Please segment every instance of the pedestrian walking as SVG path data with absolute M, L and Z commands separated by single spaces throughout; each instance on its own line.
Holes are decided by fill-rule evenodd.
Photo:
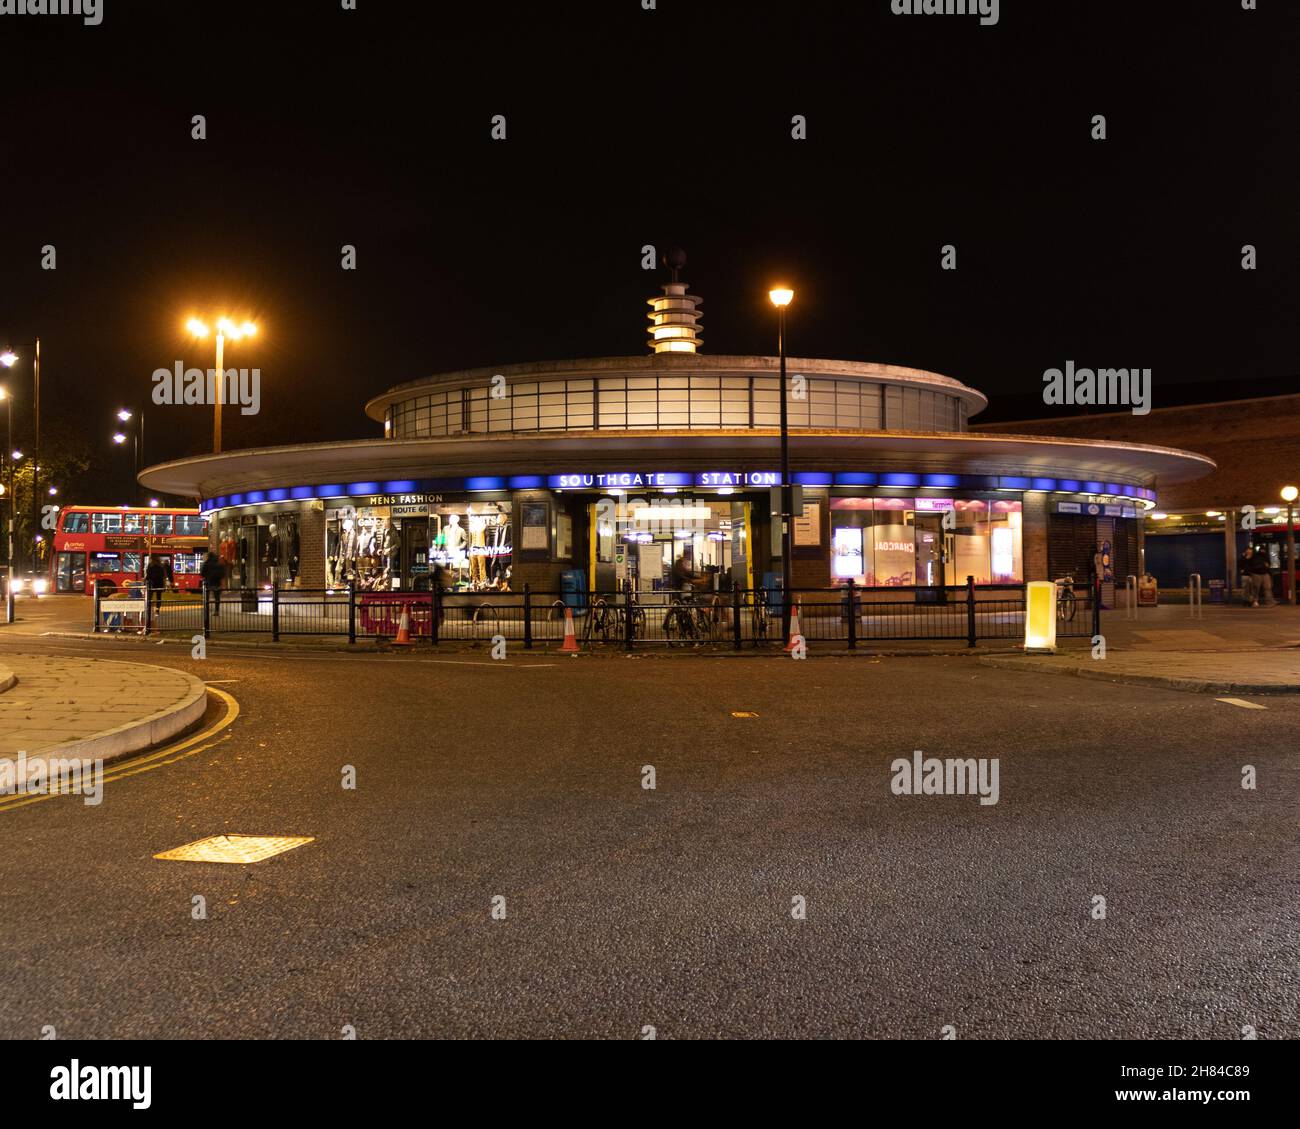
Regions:
M 213 615 L 219 616 L 221 593 L 226 571 L 225 566 L 215 552 L 209 551 L 200 570 L 201 579 L 206 587 L 207 597 L 211 603 Z
M 676 559 L 670 571 L 670 585 L 673 590 L 679 592 L 685 597 L 689 597 L 698 578 L 684 554 Z
M 1265 607 L 1275 603 L 1272 592 L 1272 579 L 1267 556 L 1248 545 L 1243 554 L 1239 566 L 1242 577 L 1243 603 L 1251 607 L 1260 607 L 1262 601 Z
M 149 557 L 145 573 L 147 596 L 152 611 L 156 614 L 160 614 L 163 592 L 167 577 L 166 572 L 159 557 L 155 555 Z

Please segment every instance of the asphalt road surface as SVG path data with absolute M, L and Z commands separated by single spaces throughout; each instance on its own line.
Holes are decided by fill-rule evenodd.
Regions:
M 1300 1036 L 1297 700 L 1272 696 L 1250 711 L 1203 696 L 985 668 L 963 657 L 778 659 L 603 657 L 377 656 L 217 651 L 200 663 L 179 647 L 130 647 L 129 656 L 191 671 L 237 699 L 240 716 L 192 754 L 109 783 L 99 807 L 64 796 L 0 812 L 0 1037 L 33 1039 L 51 1024 L 60 1038 L 338 1038 L 349 1025 L 359 1037 L 540 1037 L 657 1038 L 842 1036 L 937 1039 L 948 1024 L 963 1038 L 1239 1038 L 1247 1025 L 1265 1039 Z M 894 795 L 890 762 L 919 750 L 932 757 L 998 758 L 998 803 L 967 795 Z M 251 866 L 160 860 L 154 854 L 221 833 L 313 837 L 311 843 Z M 125 647 L 0 634 L 0 651 L 128 656 Z M 1256 767 L 1258 788 L 1241 787 L 1246 764 Z

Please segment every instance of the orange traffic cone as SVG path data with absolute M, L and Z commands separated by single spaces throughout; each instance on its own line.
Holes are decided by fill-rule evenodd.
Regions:
M 566 606 L 565 615 L 565 634 L 563 643 L 560 649 L 560 653 L 578 654 L 580 650 L 576 638 L 572 608 Z
M 410 636 L 410 622 L 409 618 L 408 605 L 403 604 L 398 626 L 398 630 L 397 635 L 393 642 L 393 646 L 412 646 L 412 642 Z
M 791 614 L 789 639 L 784 651 L 787 653 L 794 651 L 798 645 L 802 640 L 801 630 L 799 620 L 799 611 L 800 605 L 797 600 Z

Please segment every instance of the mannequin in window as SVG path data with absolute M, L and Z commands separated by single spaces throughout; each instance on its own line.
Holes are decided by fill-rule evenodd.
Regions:
M 382 552 L 383 562 L 386 572 L 391 576 L 399 572 L 400 540 L 397 528 L 391 521 L 385 519 L 382 540 Z
M 278 582 L 282 556 L 282 541 L 276 524 L 272 523 L 269 527 L 269 535 L 265 543 L 262 556 L 262 563 L 268 570 L 270 582 L 273 586 Z
M 448 517 L 448 522 L 443 531 L 443 545 L 450 559 L 454 559 L 462 555 L 466 541 L 465 529 L 460 525 L 460 515 L 453 514 Z
M 467 516 L 470 546 L 469 551 L 470 557 L 471 583 L 477 587 L 485 584 L 487 577 L 486 540 L 487 516 L 483 514 L 476 514 L 472 506 L 467 508 Z
M 290 585 L 296 585 L 299 568 L 300 546 L 300 535 L 296 521 L 289 520 L 286 541 L 286 547 L 287 565 Z

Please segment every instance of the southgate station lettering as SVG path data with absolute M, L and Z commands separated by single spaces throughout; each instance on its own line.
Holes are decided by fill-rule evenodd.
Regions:
M 380 433 L 368 440 L 228 451 L 149 467 L 139 477 L 150 491 L 197 498 L 235 587 L 325 589 L 349 583 L 363 591 L 518 591 L 664 592 L 684 565 L 712 591 L 772 589 L 783 574 L 780 512 L 780 389 L 777 357 L 702 354 L 699 299 L 677 280 L 649 301 L 648 355 L 528 363 L 441 373 L 396 384 L 364 406 Z M 965 584 L 1013 584 L 1087 572 L 1093 546 L 1110 544 L 1115 575 L 1141 574 L 1138 527 L 1161 487 L 1209 474 L 1214 463 L 1191 452 L 1135 444 L 977 432 L 969 422 L 988 405 L 982 393 L 947 375 L 873 362 L 787 357 L 800 393 L 787 399 L 791 485 L 798 488 L 791 561 L 794 584 L 810 590 L 852 582 L 928 603 Z
M 717 488 L 770 487 L 780 485 L 779 471 L 713 471 L 692 474 L 688 473 L 647 471 L 643 472 L 615 472 L 550 475 L 546 482 L 551 489 L 678 489 L 692 486 Z

